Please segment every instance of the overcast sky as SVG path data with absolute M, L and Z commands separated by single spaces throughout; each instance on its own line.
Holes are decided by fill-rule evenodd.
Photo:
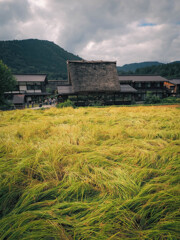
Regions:
M 0 0 L 0 40 L 26 39 L 33 38 L 52 41 L 66 50 L 82 57 L 87 60 L 115 60 L 119 66 L 133 62 L 152 61 L 168 62 L 180 60 L 180 0 Z

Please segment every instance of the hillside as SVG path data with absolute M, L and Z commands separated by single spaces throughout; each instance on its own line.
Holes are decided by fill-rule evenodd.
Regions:
M 180 78 L 180 61 L 176 61 L 171 63 L 165 64 L 156 62 L 138 63 L 125 65 L 122 67 L 117 67 L 119 76 L 120 75 L 129 75 L 127 74 L 134 75 L 159 75 L 169 79 L 178 78 Z M 154 65 L 151 65 L 152 64 Z
M 122 71 L 127 72 L 131 71 L 133 72 L 137 70 L 135 69 L 142 68 L 150 66 L 158 65 L 163 64 L 158 62 L 154 61 L 156 62 L 146 62 L 136 63 L 126 64 L 122 66 L 118 66 L 117 68 L 118 72 L 124 72 Z
M 78 60 L 82 59 L 66 51 L 57 45 L 52 42 L 46 41 L 44 40 L 30 39 L 27 40 L 0 41 L 0 57 L 7 66 L 11 68 L 12 72 L 15 74 L 43 73 L 48 74 L 48 79 L 57 79 L 61 78 L 66 79 L 67 77 L 67 73 L 66 60 Z
M 48 75 L 48 79 L 67 79 L 67 69 L 66 60 L 80 60 L 81 58 L 70 53 L 66 51 L 57 45 L 52 42 L 47 41 L 43 40 L 31 39 L 25 40 L 0 41 L 0 58 L 7 66 L 11 68 L 13 74 L 33 74 L 44 73 Z M 163 64 L 158 62 L 143 62 L 139 63 L 126 64 L 120 68 L 118 65 L 117 69 L 119 74 L 157 74 L 169 78 L 180 78 L 180 62 L 176 62 L 167 64 Z
M 61 109 L 53 108 L 46 110 L 20 110 L 0 112 L 0 240 L 35 240 L 39 239 L 50 240 L 121 240 L 178 240 L 180 227 L 179 216 L 180 199 L 179 170 L 180 108 L 176 106 L 118 107 L 110 107 L 101 108 L 65 108 Z
M 154 66 L 142 68 L 137 69 L 135 72 L 135 74 L 141 74 L 160 75 L 169 79 L 178 78 L 180 78 L 180 62 L 178 61 L 176 62 Z

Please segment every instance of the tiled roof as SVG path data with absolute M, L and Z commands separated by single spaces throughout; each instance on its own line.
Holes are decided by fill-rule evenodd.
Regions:
M 22 95 L 14 95 L 13 98 L 13 104 L 23 104 L 24 103 L 24 99 L 25 95 L 21 94 Z
M 119 80 L 120 82 L 123 81 L 141 82 L 162 82 L 167 81 L 167 79 L 160 76 L 148 75 L 129 75 L 127 76 L 119 76 Z
M 16 77 L 17 82 L 44 82 L 46 78 L 46 75 L 14 75 L 15 79 Z
M 126 84 L 122 85 L 121 86 L 121 92 L 134 93 L 136 93 L 138 91 L 129 85 L 124 85 Z
M 180 85 L 180 79 L 172 79 L 174 80 L 170 80 L 169 82 L 175 84 L 176 85 Z
M 57 87 L 58 91 L 58 94 L 62 95 L 67 94 L 71 94 L 75 93 L 73 90 L 72 86 L 59 86 Z M 135 93 L 138 91 L 129 85 L 124 85 L 126 84 L 122 85 L 121 86 L 121 90 L 120 92 Z

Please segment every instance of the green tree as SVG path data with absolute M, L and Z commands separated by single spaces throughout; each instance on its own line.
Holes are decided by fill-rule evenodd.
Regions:
M 154 95 L 153 92 L 149 91 L 148 91 L 145 98 L 145 103 L 149 104 L 160 103 L 160 98 Z
M 16 81 L 10 70 L 2 61 L 1 59 L 0 62 L 0 105 L 4 104 L 5 102 L 4 96 L 4 92 L 10 91 L 13 90 L 16 84 Z

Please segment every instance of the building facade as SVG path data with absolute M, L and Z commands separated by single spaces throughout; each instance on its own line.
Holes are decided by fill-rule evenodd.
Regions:
M 178 96 L 179 98 L 180 94 L 180 79 L 171 79 L 173 80 L 169 80 L 165 82 L 165 86 L 167 89 L 169 96 Z
M 128 84 L 137 90 L 137 93 L 135 97 L 135 101 L 144 101 L 148 92 L 150 92 L 154 95 L 160 98 L 163 98 L 167 96 L 167 93 L 166 88 L 164 85 L 164 83 L 168 80 L 160 76 L 148 75 L 129 75 L 127 76 L 119 76 L 119 80 L 122 87 L 123 84 Z
M 9 92 L 6 92 L 5 95 L 8 99 L 13 101 L 15 103 L 21 99 L 22 105 L 24 105 L 33 102 L 38 102 L 48 95 L 46 91 L 47 79 L 46 75 L 38 74 L 35 75 L 14 75 L 15 79 L 16 77 L 17 84 L 14 90 Z M 22 101 L 23 98 L 23 103 Z M 18 94 L 18 98 L 17 96 Z

